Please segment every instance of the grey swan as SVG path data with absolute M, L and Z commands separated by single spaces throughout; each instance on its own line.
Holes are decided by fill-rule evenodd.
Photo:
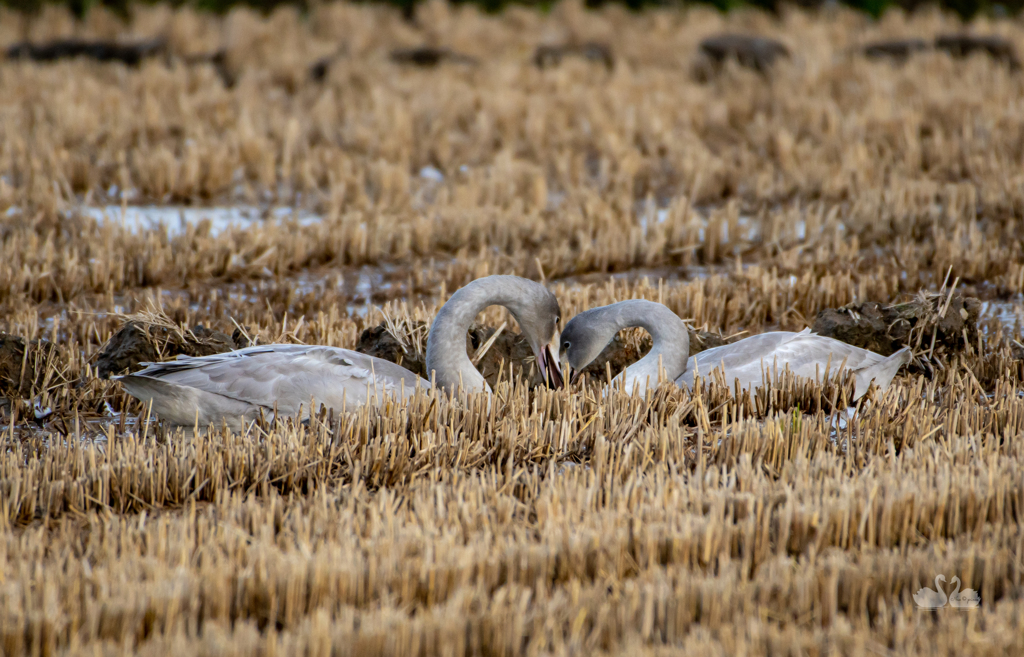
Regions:
M 714 369 L 721 369 L 726 382 L 732 387 L 738 379 L 741 390 L 750 391 L 763 384 L 765 372 L 774 376 L 788 368 L 795 376 L 817 380 L 828 370 L 832 375 L 843 365 L 855 378 L 854 401 L 866 393 L 872 381 L 882 390 L 887 389 L 899 368 L 911 361 L 911 349 L 904 348 L 887 357 L 831 338 L 814 334 L 809 329 L 799 332 L 769 332 L 703 351 L 688 359 L 689 341 L 687 327 L 679 317 L 664 305 L 646 300 L 628 300 L 582 312 L 568 322 L 560 337 L 560 349 L 571 369 L 573 382 L 579 377 L 579 372 L 592 362 L 621 329 L 635 327 L 645 328 L 653 338 L 652 351 L 619 375 L 626 391 L 643 394 L 648 384 L 656 385 L 659 379 L 659 362 L 665 377 L 692 389 L 695 374 L 707 377 Z
M 149 405 L 164 422 L 187 428 L 224 423 L 235 432 L 259 416 L 295 417 L 315 399 L 318 405 L 337 410 L 356 408 L 390 395 L 404 399 L 414 394 L 417 388 L 429 388 L 431 383 L 395 363 L 350 350 L 325 346 L 271 343 L 203 357 L 178 356 L 177 360 L 159 363 L 143 363 L 145 369 L 117 378 L 130 395 Z M 556 297 L 542 285 L 524 278 L 494 275 L 475 280 L 454 293 L 437 314 L 428 335 L 426 357 L 427 372 L 432 372 L 436 386 L 451 394 L 460 388 L 468 392 L 490 392 L 490 387 L 472 363 L 466 351 L 466 334 L 476 315 L 491 305 L 503 305 L 513 314 L 533 352 L 542 377 L 557 388 L 563 384 L 557 353 L 557 340 L 560 309 Z

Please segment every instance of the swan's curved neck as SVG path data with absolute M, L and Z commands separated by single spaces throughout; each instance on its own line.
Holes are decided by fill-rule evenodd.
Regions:
M 652 337 L 653 343 L 652 349 L 646 356 L 627 368 L 622 375 L 626 392 L 631 392 L 636 384 L 640 392 L 646 389 L 648 382 L 652 386 L 657 385 L 659 378 L 659 367 L 667 380 L 675 380 L 686 370 L 689 350 L 689 335 L 685 323 L 674 313 L 662 304 L 644 300 L 631 300 L 615 304 L 617 312 L 614 321 L 618 331 L 623 328 L 640 327 L 648 331 Z
M 467 355 L 466 340 L 467 331 L 478 314 L 491 305 L 501 305 L 507 308 L 517 317 L 524 301 L 517 292 L 517 287 L 511 277 L 501 276 L 490 276 L 472 282 L 455 292 L 440 310 L 431 327 L 427 340 L 426 365 L 428 378 L 433 375 L 435 385 L 454 393 L 460 386 L 467 392 L 490 392 L 490 387 Z

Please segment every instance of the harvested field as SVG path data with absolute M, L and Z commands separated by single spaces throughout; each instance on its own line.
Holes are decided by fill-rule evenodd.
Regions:
M 51 6 L 36 18 L 0 13 L 0 309 L 0 654 L 530 655 L 549 654 L 1020 654 L 1024 588 L 1024 80 L 1018 64 L 1024 29 L 1019 21 L 980 19 L 967 27 L 939 12 L 887 13 L 878 22 L 846 10 L 717 13 L 710 10 L 589 11 L 565 1 L 546 14 L 516 7 L 494 17 L 432 1 L 407 22 L 397 10 L 350 3 L 218 17 L 168 7 L 138 8 L 128 24 L 96 9 L 80 24 Z M 563 318 L 628 297 L 659 300 L 693 324 L 696 349 L 770 330 L 815 329 L 887 353 L 909 344 L 915 359 L 891 384 L 850 408 L 850 382 L 781 381 L 749 398 L 712 379 L 691 394 L 666 383 L 643 399 L 600 394 L 599 382 L 649 349 L 646 333 L 625 330 L 582 386 L 556 391 L 540 387 L 513 320 L 498 307 L 480 314 L 466 346 L 495 388 L 493 399 L 424 393 L 409 403 L 258 425 L 248 433 L 172 434 L 109 378 L 146 360 L 215 353 L 258 342 L 297 342 L 356 348 L 421 368 L 427 326 L 452 290 L 493 272 L 543 279 L 560 300 Z M 978 608 L 919 609 L 913 594 L 939 577 L 981 594 Z

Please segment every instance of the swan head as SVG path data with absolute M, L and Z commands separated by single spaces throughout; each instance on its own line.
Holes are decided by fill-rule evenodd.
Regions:
M 558 356 L 559 326 L 561 322 L 561 310 L 557 299 L 553 293 L 541 284 L 525 279 L 518 279 L 520 289 L 515 298 L 506 305 L 519 325 L 521 333 L 528 343 L 535 358 L 541 375 L 545 382 L 556 389 L 565 385 Z
M 617 334 L 619 327 L 605 307 L 599 307 L 579 313 L 568 322 L 560 336 L 559 354 L 563 355 L 570 368 L 570 383 L 575 383 L 581 375 L 583 370 L 598 357 L 605 347 Z

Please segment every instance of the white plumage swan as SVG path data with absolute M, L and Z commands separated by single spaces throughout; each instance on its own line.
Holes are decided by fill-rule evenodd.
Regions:
M 316 404 L 339 410 L 356 408 L 389 395 L 412 396 L 417 387 L 428 388 L 430 383 L 397 364 L 347 349 L 290 344 L 270 344 L 202 357 L 179 356 L 177 360 L 160 363 L 144 363 L 146 369 L 117 378 L 130 394 L 151 406 L 156 415 L 173 425 L 187 427 L 224 423 L 236 431 L 263 413 L 268 416 L 295 417 L 315 399 Z M 466 333 L 477 314 L 490 305 L 503 305 L 513 314 L 532 349 L 542 376 L 558 387 L 562 382 L 557 356 L 557 326 L 561 316 L 557 300 L 547 288 L 530 280 L 511 276 L 490 276 L 474 281 L 454 293 L 437 315 L 428 336 L 426 357 L 427 371 L 433 373 L 437 386 L 451 393 L 461 387 L 469 393 L 491 390 L 466 353 Z
M 706 377 L 715 369 L 721 369 L 726 382 L 732 387 L 738 379 L 741 389 L 749 391 L 763 384 L 765 373 L 773 379 L 788 368 L 796 376 L 819 380 L 828 372 L 831 376 L 843 367 L 855 377 L 855 400 L 866 394 L 872 380 L 882 390 L 886 389 L 900 367 L 910 361 L 911 351 L 906 347 L 888 357 L 810 332 L 771 332 L 753 336 L 737 342 L 706 350 L 688 358 L 689 341 L 687 329 L 683 321 L 664 305 L 646 300 L 629 300 L 585 311 L 570 320 L 561 334 L 560 350 L 577 377 L 579 372 L 593 361 L 621 328 L 642 327 L 653 336 L 652 352 L 620 373 L 626 391 L 643 393 L 648 385 L 657 385 L 660 366 L 665 377 L 674 380 L 678 385 L 692 388 L 695 374 Z

